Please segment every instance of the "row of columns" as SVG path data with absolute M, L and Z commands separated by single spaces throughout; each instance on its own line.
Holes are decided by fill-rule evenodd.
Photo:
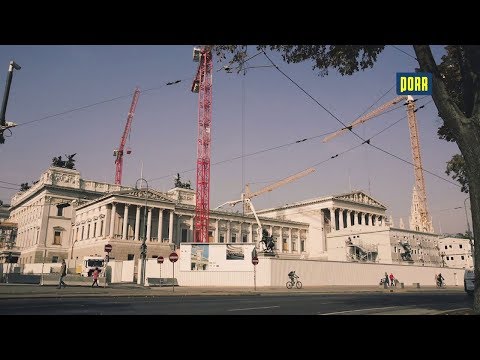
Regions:
M 331 232 L 336 230 L 337 217 L 336 216 L 336 210 L 338 210 L 338 222 L 340 230 L 351 226 L 362 225 L 366 225 L 367 221 L 369 226 L 383 226 L 383 216 L 381 215 L 355 211 L 349 209 L 335 208 L 329 208 L 330 214 L 331 224 L 334 226 L 331 226 Z M 346 223 L 343 214 L 345 210 L 347 212 L 346 217 Z M 353 219 L 353 225 L 351 222 L 351 216 L 352 212 L 354 214 Z M 375 225 L 373 220 L 375 217 Z M 360 219 L 358 218 L 360 214 Z
M 139 237 L 141 210 L 141 206 L 136 205 L 124 204 L 123 224 L 122 239 L 127 240 L 128 219 L 129 209 L 130 206 L 136 206 L 135 223 L 134 236 L 134 240 L 140 240 Z M 152 219 L 152 213 L 153 207 L 147 207 L 147 221 L 146 240 L 150 241 L 151 237 Z M 159 209 L 157 238 L 160 243 L 162 241 L 163 225 L 163 208 L 156 208 Z M 111 217 L 110 222 L 110 229 L 109 233 L 111 237 L 113 237 L 115 226 L 116 207 L 116 203 L 112 203 Z M 169 243 L 173 243 L 173 217 L 174 211 L 170 209 L 169 220 Z

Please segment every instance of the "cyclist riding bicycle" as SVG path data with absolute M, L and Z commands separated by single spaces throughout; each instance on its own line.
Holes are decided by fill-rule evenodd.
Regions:
M 291 282 L 293 283 L 291 284 L 295 284 L 295 279 L 300 277 L 294 273 L 296 272 L 292 270 L 292 272 L 291 270 L 288 274 L 288 278 L 289 277 Z
M 442 287 L 444 278 L 443 277 L 440 272 L 437 277 L 437 285 L 438 287 Z

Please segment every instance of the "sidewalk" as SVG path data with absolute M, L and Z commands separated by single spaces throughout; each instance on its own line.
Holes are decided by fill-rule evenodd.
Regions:
M 230 296 L 250 295 L 259 296 L 291 295 L 292 296 L 312 294 L 359 293 L 364 292 L 377 293 L 433 292 L 456 293 L 464 291 L 462 286 L 443 289 L 438 289 L 434 286 L 418 288 L 410 287 L 402 288 L 385 288 L 377 286 L 329 286 L 305 287 L 301 289 L 293 289 L 289 290 L 283 287 L 258 287 L 255 291 L 252 286 L 248 288 L 242 287 L 186 287 L 176 286 L 175 288 L 169 287 L 145 287 L 135 284 L 112 284 L 106 287 L 98 287 L 93 288 L 84 286 L 68 286 L 62 289 L 57 289 L 56 285 L 46 285 L 0 284 L 0 299 L 27 298 L 70 297 L 103 297 L 166 296 L 217 296 L 221 295 Z

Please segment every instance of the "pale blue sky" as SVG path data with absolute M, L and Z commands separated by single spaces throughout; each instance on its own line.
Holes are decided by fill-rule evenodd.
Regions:
M 161 88 L 140 94 L 130 137 L 131 154 L 124 158 L 123 185 L 133 185 L 140 176 L 141 161 L 149 186 L 164 191 L 172 187 L 174 174 L 178 172 L 195 187 L 195 171 L 182 172 L 196 167 L 197 116 L 198 95 L 190 92 L 191 81 L 198 65 L 192 61 L 192 46 L 141 45 L 129 46 L 98 45 L 94 46 L 59 45 L 55 46 L 0 46 L 0 86 L 2 97 L 9 63 L 13 59 L 23 67 L 14 73 L 6 119 L 20 124 L 72 109 L 125 95 L 121 99 L 18 127 L 0 148 L 0 181 L 18 184 L 35 180 L 48 168 L 54 156 L 76 153 L 76 166 L 84 179 L 114 182 L 115 168 L 113 151 L 118 145 L 126 120 L 134 88 L 138 85 L 142 89 Z M 249 70 L 243 80 L 241 75 L 215 72 L 213 82 L 212 143 L 212 164 L 242 155 L 242 81 L 244 88 L 245 154 L 285 144 L 338 129 L 341 125 L 271 66 Z M 362 189 L 387 206 L 397 225 L 400 216 L 408 225 L 413 181 L 413 167 L 365 145 L 316 167 L 316 173 L 253 199 L 258 209 L 316 197 L 342 193 L 354 189 Z M 415 60 L 392 47 L 386 47 L 374 68 L 343 78 L 335 70 L 322 79 L 312 72 L 310 64 L 289 65 L 282 63 L 277 54 L 271 54 L 273 60 L 294 80 L 345 123 L 350 123 L 394 84 L 396 72 L 412 72 L 417 65 Z M 350 133 L 323 144 L 322 137 L 245 158 L 245 180 L 254 190 L 316 164 L 359 143 L 359 139 Z M 429 209 L 433 217 L 435 230 L 446 232 L 463 232 L 466 228 L 464 201 L 467 195 L 460 192 L 458 187 L 425 173 Z M 424 168 L 446 178 L 445 164 L 458 150 L 456 144 L 439 140 L 436 134 L 440 122 L 434 103 L 417 112 L 417 117 Z M 211 166 L 210 204 L 212 208 L 226 201 L 238 199 L 242 190 L 242 163 L 241 159 Z M 411 162 L 411 154 L 408 127 L 405 119 L 372 140 L 373 144 Z M 407 114 L 402 108 L 371 120 L 357 130 L 358 134 L 367 138 Z M 0 199 L 7 203 L 15 191 L 0 187 Z M 250 62 L 250 66 L 269 65 L 268 60 L 262 54 Z M 376 105 L 383 103 L 397 96 L 393 90 Z M 185 80 L 176 85 L 160 87 L 168 81 Z M 398 46 L 413 55 L 411 46 Z M 429 97 L 418 101 L 418 106 L 429 101 Z M 436 55 L 440 54 L 441 47 L 435 47 Z M 252 45 L 250 55 L 257 53 Z M 215 61 L 215 70 L 222 65 Z M 1 182 L 2 187 L 13 187 Z

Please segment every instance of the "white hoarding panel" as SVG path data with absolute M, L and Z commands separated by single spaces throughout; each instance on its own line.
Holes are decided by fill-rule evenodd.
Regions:
M 215 244 L 192 243 L 188 244 L 182 243 L 180 250 L 180 271 L 252 271 L 251 253 L 255 245 L 251 243 Z

